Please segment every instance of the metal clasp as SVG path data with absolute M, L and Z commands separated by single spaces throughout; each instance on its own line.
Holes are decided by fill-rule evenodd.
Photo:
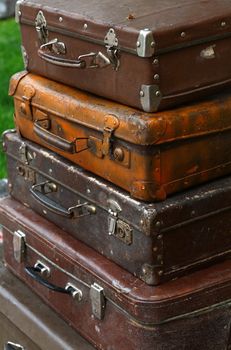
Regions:
M 14 232 L 13 237 L 13 245 L 14 257 L 17 262 L 20 263 L 24 260 L 26 249 L 26 244 L 25 239 L 26 235 L 20 230 L 18 230 Z
M 108 209 L 109 214 L 108 223 L 108 230 L 109 228 L 108 234 L 114 236 L 119 239 L 124 243 L 128 245 L 132 244 L 133 234 L 133 230 L 128 223 L 125 222 L 118 218 L 119 214 L 122 210 L 118 203 L 115 201 L 110 199 L 109 201 L 108 199 L 109 207 L 109 211 Z
M 45 17 L 42 11 L 40 10 L 37 15 L 35 21 L 35 27 L 38 34 L 39 39 L 41 43 L 46 43 L 48 40 L 48 35 L 47 22 Z
M 95 317 L 100 320 L 102 320 L 104 316 L 105 310 L 106 302 L 104 294 L 104 289 L 96 283 L 95 283 L 91 285 L 90 292 L 90 296 L 92 308 L 92 312 Z
M 56 37 L 55 39 L 49 40 L 51 41 L 44 43 L 46 44 L 41 45 L 40 49 L 48 48 L 49 50 L 54 52 L 55 53 L 59 55 L 60 54 L 65 54 L 66 52 L 66 47 L 64 43 L 59 41 Z
M 110 62 L 115 70 L 119 70 L 118 69 L 120 65 L 119 56 L 118 44 L 118 40 L 116 36 L 116 34 L 113 28 L 110 28 L 104 39 L 104 41 L 107 51 L 108 57 L 109 55 Z

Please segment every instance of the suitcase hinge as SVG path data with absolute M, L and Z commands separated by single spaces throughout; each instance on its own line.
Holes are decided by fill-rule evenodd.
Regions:
M 35 20 L 35 24 L 36 30 L 38 34 L 39 39 L 42 44 L 44 44 L 48 42 L 48 35 L 47 22 L 45 17 L 42 11 L 40 10 L 37 15 Z
M 116 34 L 113 28 L 110 28 L 104 39 L 104 41 L 107 51 L 108 56 L 114 70 L 115 69 L 117 71 L 120 65 L 119 56 L 118 44 L 118 40 L 116 36 Z
M 108 230 L 109 228 L 108 234 L 114 236 L 123 242 L 128 245 L 132 244 L 132 233 L 133 231 L 129 224 L 123 221 L 118 218 L 118 215 L 122 210 L 118 203 L 116 201 L 112 200 L 108 200 L 109 206 L 109 211 L 108 209 L 109 214 L 108 223 Z
M 106 301 L 104 294 L 104 289 L 96 283 L 95 283 L 91 285 L 90 292 L 90 296 L 92 308 L 92 312 L 95 317 L 100 320 L 102 320 L 104 316 L 105 311 Z
M 26 235 L 20 230 L 18 230 L 14 232 L 13 239 L 13 245 L 14 257 L 17 262 L 20 263 L 24 260 L 26 249 L 26 244 L 25 239 Z
M 155 43 L 152 31 L 150 29 L 146 28 L 147 29 L 140 30 L 136 45 L 137 49 L 137 53 L 139 57 L 150 57 L 154 55 L 155 47 Z

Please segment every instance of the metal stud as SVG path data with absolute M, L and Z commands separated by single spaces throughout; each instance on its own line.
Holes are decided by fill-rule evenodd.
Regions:
M 140 93 L 140 97 L 144 97 L 144 93 L 141 89 Z
M 153 63 L 154 65 L 158 65 L 159 64 L 159 60 L 157 58 L 155 59 L 154 59 Z
M 159 80 L 159 74 L 155 74 L 154 76 L 154 80 Z
M 186 35 L 186 33 L 185 32 L 181 32 L 181 36 L 183 39 Z
M 86 22 L 83 27 L 85 30 L 88 28 L 88 24 Z
M 63 22 L 63 18 L 61 17 L 59 17 L 59 21 L 60 23 Z
M 224 21 L 221 22 L 221 27 L 225 27 L 226 26 L 226 22 Z

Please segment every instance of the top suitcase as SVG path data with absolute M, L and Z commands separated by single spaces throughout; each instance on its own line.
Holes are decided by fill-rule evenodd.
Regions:
M 16 10 L 16 14 L 21 26 L 23 53 L 26 68 L 30 71 L 46 77 L 146 111 L 151 112 L 171 107 L 209 94 L 231 84 L 231 67 L 230 63 L 231 45 L 231 0 L 156 0 L 154 4 L 153 0 L 128 0 L 117 3 L 112 0 L 97 1 L 93 0 L 81 1 L 27 0 L 19 1 Z

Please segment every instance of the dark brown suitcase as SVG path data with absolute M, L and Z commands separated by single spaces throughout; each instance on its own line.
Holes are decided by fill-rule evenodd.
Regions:
M 18 3 L 17 16 L 20 23 L 22 35 L 23 54 L 26 68 L 30 71 L 64 83 L 137 108 L 152 112 L 192 100 L 217 90 L 221 90 L 231 83 L 231 68 L 230 64 L 231 44 L 231 5 L 230 0 L 158 0 L 132 0 L 116 3 L 112 0 L 106 0 L 99 2 L 95 0 L 80 1 L 25 0 Z
M 92 350 L 95 348 L 85 340 L 76 332 L 51 309 L 43 303 L 41 299 L 24 284 L 8 271 L 0 261 L 0 349 L 3 350 Z
M 15 105 L 15 122 L 20 132 L 25 138 L 30 139 L 55 151 L 86 169 L 106 179 L 130 192 L 132 197 L 147 201 L 163 200 L 168 195 L 231 172 L 231 93 L 219 95 L 206 102 L 197 104 L 167 112 L 162 112 L 154 115 L 143 113 L 125 106 L 110 102 L 73 89 L 38 76 L 23 72 L 14 76 L 11 81 L 10 94 L 14 95 Z
M 225 178 L 178 195 L 160 203 L 154 204 L 149 204 L 131 199 L 128 195 L 98 178 L 71 164 L 54 153 L 28 141 L 22 140 L 14 133 L 6 133 L 4 142 L 7 154 L 8 166 L 9 191 L 12 196 L 71 234 L 132 273 L 148 284 L 155 285 L 206 265 L 231 256 L 231 177 Z
M 57 228 L 53 224 L 37 215 L 31 210 L 11 199 L 0 200 L 0 221 L 3 225 L 5 261 L 8 267 L 46 301 L 53 308 L 76 329 L 100 350 L 203 350 L 207 349 L 222 350 L 227 348 L 230 330 L 231 306 L 231 261 L 227 261 L 204 270 L 154 288 L 146 285 L 118 266 Z

